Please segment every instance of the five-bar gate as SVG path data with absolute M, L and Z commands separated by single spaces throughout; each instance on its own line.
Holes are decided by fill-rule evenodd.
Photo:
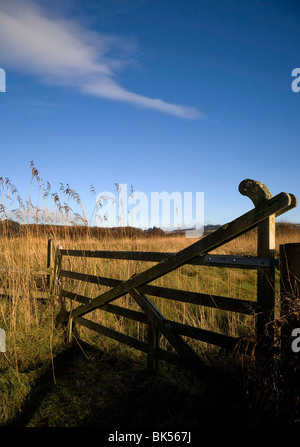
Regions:
M 176 253 L 116 251 L 67 250 L 53 240 L 49 241 L 48 264 L 52 274 L 49 278 L 49 285 L 53 293 L 79 303 L 78 306 L 69 311 L 62 311 L 57 318 L 57 323 L 69 323 L 70 333 L 74 322 L 140 350 L 146 353 L 149 374 L 157 369 L 158 360 L 162 360 L 180 365 L 203 374 L 210 374 L 210 369 L 181 336 L 185 336 L 230 349 L 241 343 L 239 338 L 217 333 L 166 319 L 151 301 L 149 296 L 159 297 L 246 314 L 255 315 L 256 321 L 257 347 L 264 351 L 274 345 L 274 325 L 269 323 L 274 322 L 275 292 L 275 270 L 278 265 L 278 261 L 275 256 L 275 218 L 298 205 L 295 195 L 283 192 L 273 197 L 267 187 L 258 181 L 246 179 L 239 186 L 240 193 L 249 197 L 255 205 L 253 209 L 184 249 Z M 186 264 L 231 267 L 257 269 L 257 301 L 230 298 L 155 286 L 149 283 Z M 124 281 L 116 279 L 65 270 L 62 267 L 62 259 L 67 256 L 132 260 L 157 262 L 154 266 Z M 148 338 L 145 342 L 89 320 L 85 317 L 95 309 L 101 309 L 148 325 Z M 258 237 L 257 256 L 243 256 L 213 255 L 208 253 L 247 232 L 257 226 Z M 111 287 L 108 291 L 100 294 L 92 299 L 65 289 L 63 285 L 63 278 L 70 278 Z M 128 293 L 138 304 L 141 311 L 121 307 L 110 303 Z M 162 334 L 177 352 L 175 353 L 161 349 L 159 341 Z M 248 346 L 249 353 L 253 347 Z

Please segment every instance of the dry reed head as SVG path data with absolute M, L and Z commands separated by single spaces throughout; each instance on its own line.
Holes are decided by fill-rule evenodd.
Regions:
M 1 194 L 0 207 L 0 266 L 8 266 L 8 272 L 0 277 L 0 289 L 9 291 L 10 299 L 0 297 L 0 326 L 7 331 L 8 351 L 0 360 L 0 369 L 6 371 L 11 367 L 17 372 L 49 359 L 55 350 L 59 350 L 62 342 L 61 332 L 53 324 L 56 309 L 52 307 L 52 301 L 42 302 L 32 297 L 32 291 L 47 290 L 46 278 L 32 276 L 29 268 L 46 267 L 47 251 L 47 239 L 52 238 L 60 239 L 65 248 L 77 248 L 86 249 L 178 252 L 195 241 L 184 237 L 172 236 L 142 237 L 142 233 L 127 230 L 115 237 L 108 231 L 91 228 L 92 216 L 101 204 L 97 203 L 89 220 L 86 214 L 79 194 L 67 184 L 61 183 L 58 192 L 53 191 L 49 182 L 43 182 L 38 171 L 32 161 L 30 165 L 31 171 L 30 193 L 27 200 L 23 199 L 16 188 L 9 179 L 0 177 Z M 256 293 L 255 272 L 244 271 L 203 266 L 190 266 L 186 265 L 156 281 L 156 285 L 217 295 L 253 299 Z M 233 336 L 241 336 L 251 333 L 253 322 L 252 316 L 230 315 L 223 311 L 153 298 L 155 304 L 167 318 L 217 332 L 228 333 Z M 67 258 L 63 261 L 66 269 L 102 276 L 114 277 L 124 280 L 150 266 L 152 263 L 139 263 L 131 261 L 103 260 Z M 256 255 L 257 233 L 253 230 L 213 251 L 214 253 L 227 254 Z M 142 325 L 132 325 L 108 313 L 96 311 L 93 316 L 97 321 L 121 331 L 126 330 L 128 334 L 146 340 L 146 328 Z M 290 225 L 279 225 L 276 232 L 277 240 L 276 249 L 281 243 L 300 242 L 300 233 Z M 68 284 L 74 292 L 90 297 L 97 296 L 104 288 L 91 284 L 70 280 Z M 207 345 L 189 340 L 194 348 L 207 356 Z M 117 300 L 120 305 L 131 308 L 134 304 L 128 295 Z M 33 194 L 34 181 L 40 194 Z M 101 347 L 110 342 L 101 338 Z M 90 191 L 95 196 L 95 188 L 91 184 Z

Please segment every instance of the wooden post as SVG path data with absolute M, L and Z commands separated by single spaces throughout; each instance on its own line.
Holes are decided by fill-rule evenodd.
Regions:
M 62 244 L 57 244 L 55 248 L 54 263 L 54 290 L 55 294 L 59 296 L 60 299 L 61 297 L 61 274 L 62 260 L 62 256 L 60 252 L 63 248 Z
M 68 343 L 71 343 L 72 342 L 73 334 L 73 318 L 71 318 L 69 322 L 68 331 Z
M 300 307 L 299 303 L 300 299 L 300 243 L 292 243 L 288 244 L 280 245 L 280 292 L 281 314 L 281 350 L 280 354 L 281 366 L 281 392 L 279 402 L 280 414 L 285 415 L 291 415 L 295 416 L 297 411 L 297 399 L 299 387 L 300 359 L 299 345 L 300 323 Z M 294 329 L 297 333 L 292 333 Z
M 61 261 L 62 257 L 59 250 L 63 249 L 63 246 L 53 239 L 49 239 L 48 242 L 47 263 L 47 267 L 52 270 L 48 276 L 48 286 L 50 294 L 60 295 L 60 281 Z
M 149 320 L 148 321 L 148 346 L 147 363 L 147 367 L 148 375 L 152 375 L 156 373 L 158 369 L 158 363 L 157 350 L 159 346 L 160 333 L 157 327 Z
M 269 347 L 273 345 L 274 341 L 274 327 L 275 295 L 275 267 L 271 265 L 270 267 L 262 269 L 258 269 L 257 276 L 257 300 L 259 308 L 259 312 L 256 325 L 258 338 Z M 262 221 L 258 226 L 257 240 L 258 246 L 258 256 L 266 258 L 275 258 L 275 214 Z
M 60 304 L 60 311 L 64 313 L 66 312 L 65 299 L 63 299 L 61 291 L 62 289 L 62 278 L 61 274 L 62 266 L 62 257 L 61 250 L 63 250 L 63 245 L 57 243 L 55 247 L 54 260 L 54 294 L 58 297 Z M 72 343 L 73 335 L 77 338 L 79 338 L 79 333 L 78 326 L 75 322 L 73 318 L 70 318 L 68 322 L 66 322 L 68 328 L 67 333 L 68 331 L 67 339 L 68 343 Z
M 47 263 L 47 267 L 52 269 L 48 277 L 48 285 L 49 291 L 52 296 L 52 302 L 54 307 L 56 302 L 60 307 L 60 313 L 66 313 L 67 311 L 62 296 L 61 292 L 62 288 L 61 280 L 62 255 L 60 251 L 63 249 L 63 246 L 53 239 L 49 239 L 48 242 Z M 67 339 L 70 344 L 72 338 L 72 334 L 74 329 L 73 318 L 69 322 Z M 58 304 L 54 297 L 58 298 Z M 66 327 L 68 323 L 67 321 Z
M 54 239 L 49 239 L 48 241 L 47 260 L 47 267 L 51 269 L 51 271 L 49 275 L 48 276 L 48 286 L 50 294 L 54 293 L 53 292 L 54 286 L 54 281 L 55 275 L 54 277 L 55 263 L 55 250 L 57 243 Z
M 289 244 L 280 245 L 280 289 L 281 319 L 282 323 L 281 330 L 281 357 L 283 361 L 290 361 L 295 355 L 299 356 L 299 353 L 294 354 L 292 347 L 292 343 L 294 339 L 292 335 L 292 331 L 297 328 L 300 328 L 300 303 L 299 305 L 300 297 L 300 243 L 287 243 Z

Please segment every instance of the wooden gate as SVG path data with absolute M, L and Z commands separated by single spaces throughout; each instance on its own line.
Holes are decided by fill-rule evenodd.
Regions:
M 156 371 L 159 359 L 186 367 L 203 375 L 210 374 L 211 370 L 182 337 L 185 336 L 223 347 L 232 349 L 242 341 L 238 338 L 167 320 L 151 301 L 149 296 L 161 297 L 229 311 L 252 315 L 256 318 L 257 351 L 265 351 L 274 345 L 274 327 L 270 323 L 274 321 L 275 294 L 275 269 L 279 265 L 275 255 L 275 218 L 298 205 L 295 195 L 283 192 L 273 197 L 267 187 L 259 182 L 247 179 L 239 185 L 240 193 L 249 197 L 255 205 L 253 209 L 184 249 L 176 253 L 117 251 L 68 250 L 59 245 L 54 240 L 49 241 L 48 266 L 54 274 L 49 279 L 49 284 L 54 293 L 81 304 L 71 310 L 62 312 L 57 316 L 57 323 L 69 323 L 70 335 L 72 332 L 73 322 L 105 335 L 147 353 L 148 373 Z M 257 300 L 253 301 L 223 297 L 162 287 L 154 286 L 149 283 L 186 264 L 257 269 Z M 69 256 L 147 261 L 157 262 L 154 266 L 124 281 L 120 280 L 70 271 L 62 268 L 63 258 Z M 146 342 L 134 338 L 89 320 L 85 316 L 96 309 L 101 309 L 148 325 L 148 338 Z M 243 256 L 213 255 L 208 253 L 247 232 L 257 226 L 258 237 L 257 256 Z M 108 291 L 100 294 L 92 299 L 65 289 L 62 284 L 63 278 L 70 278 L 111 287 Z M 142 312 L 109 304 L 128 293 L 138 304 Z M 160 348 L 159 343 L 162 334 L 177 352 L 169 352 Z M 247 352 L 251 352 L 253 346 L 249 345 Z

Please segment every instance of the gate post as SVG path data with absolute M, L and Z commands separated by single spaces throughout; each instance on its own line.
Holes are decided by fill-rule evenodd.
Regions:
M 294 339 L 291 332 L 298 327 L 300 336 L 300 243 L 288 243 L 280 246 L 280 293 L 281 315 L 282 326 L 281 327 L 281 357 L 284 362 L 290 361 L 295 357 L 295 353 L 292 348 L 292 343 Z M 296 354 L 300 357 L 300 352 Z M 300 342 L 299 345 L 300 350 Z
M 55 304 L 58 304 L 60 308 L 60 312 L 62 313 L 66 312 L 66 307 L 61 295 L 61 276 L 62 256 L 60 252 L 63 246 L 54 239 L 48 239 L 47 263 L 47 267 L 51 269 L 48 278 L 48 288 L 52 301 L 53 311 Z M 68 336 L 67 338 L 70 343 L 73 329 L 72 320 L 70 322 Z M 58 301 L 54 298 L 58 297 Z
M 299 293 L 300 289 L 300 243 L 290 243 L 288 244 L 280 245 L 280 293 L 281 315 L 281 351 L 280 355 L 281 365 L 281 396 L 279 402 L 281 408 L 280 413 L 288 416 L 288 419 L 297 417 L 297 412 L 299 392 L 300 354 L 300 297 Z M 296 333 L 292 333 L 295 329 Z
M 264 346 L 268 349 L 274 345 L 274 318 L 275 296 L 275 266 L 271 266 L 263 269 L 258 269 L 257 274 L 257 300 L 259 307 L 259 313 L 256 322 L 256 332 L 259 341 L 261 340 Z M 257 256 L 271 259 L 275 257 L 275 214 L 263 220 L 257 225 Z M 249 197 L 253 202 L 255 207 L 261 207 L 268 202 L 273 196 L 269 189 L 263 183 L 250 179 L 245 179 L 240 183 L 239 188 L 240 193 Z
M 54 285 L 54 281 L 55 275 L 54 277 L 55 263 L 55 253 L 56 249 L 57 241 L 53 239 L 49 239 L 48 241 L 47 256 L 47 268 L 48 268 L 52 269 L 48 276 L 48 280 L 47 283 L 49 290 L 51 296 L 53 293 Z
M 263 269 L 258 269 L 257 274 L 257 300 L 259 307 L 259 312 L 256 325 L 257 329 L 257 338 L 267 342 L 266 348 L 271 347 L 274 343 L 274 327 L 275 305 L 275 266 L 271 266 Z M 258 225 L 257 240 L 258 248 L 257 246 L 258 257 L 267 258 L 271 259 L 275 257 L 275 215 L 273 215 L 263 221 Z
M 147 365 L 147 369 L 148 375 L 152 375 L 157 373 L 158 367 L 158 361 L 157 350 L 159 346 L 160 334 L 160 332 L 156 326 L 148 318 L 148 342 Z
M 51 271 L 48 276 L 48 287 L 51 296 L 53 294 L 60 295 L 60 280 L 61 260 L 61 256 L 59 250 L 63 248 L 63 246 L 53 239 L 48 239 L 47 262 L 47 267 L 51 269 Z

